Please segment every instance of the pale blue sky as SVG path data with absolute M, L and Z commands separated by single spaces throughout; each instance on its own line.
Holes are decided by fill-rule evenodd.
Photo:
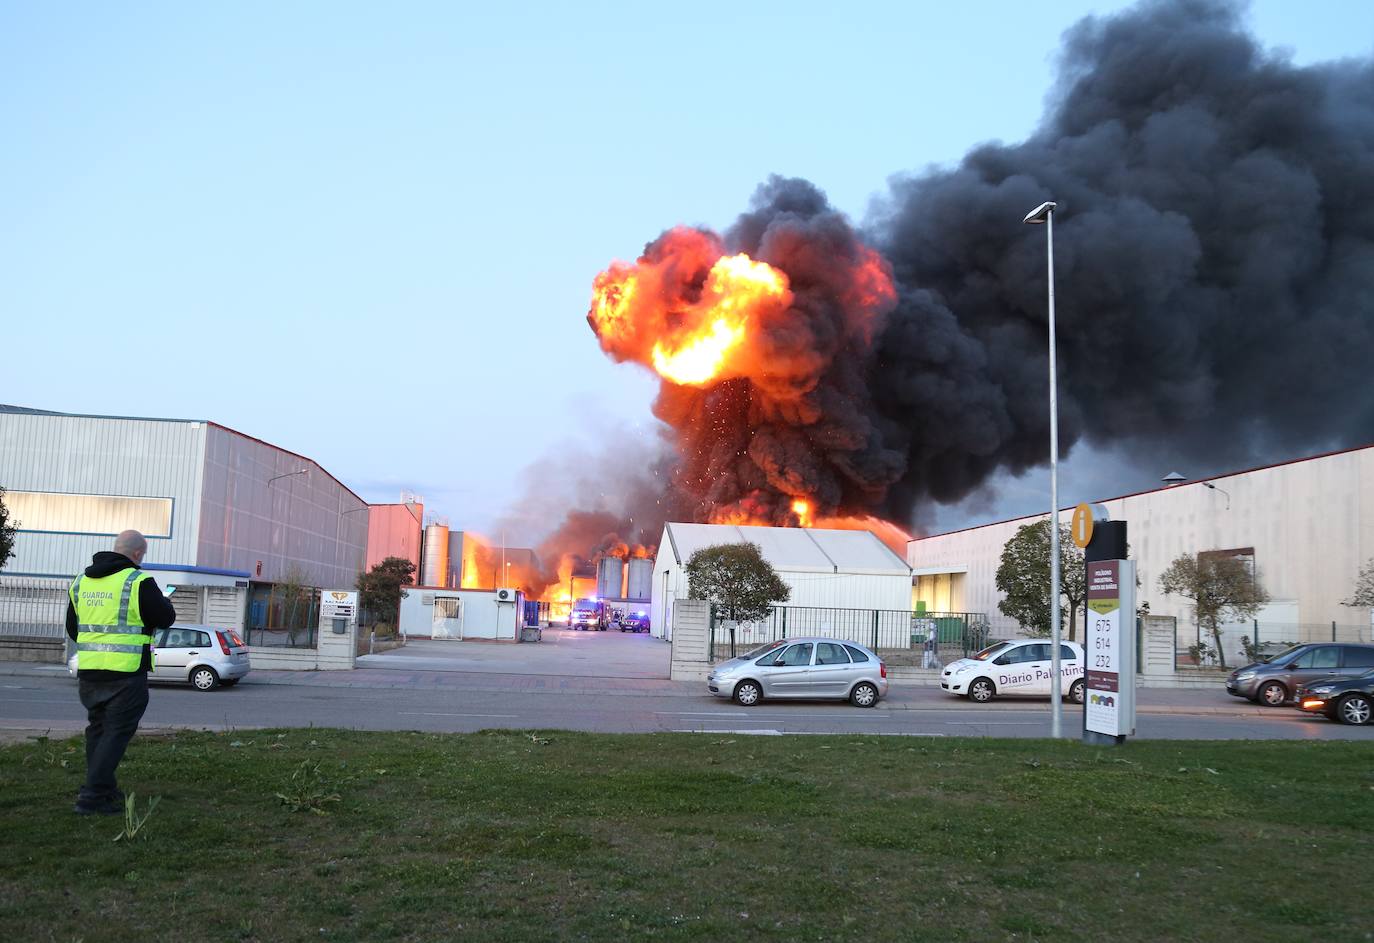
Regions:
M 2 3 L 0 7 L 0 316 L 4 341 L 0 402 L 67 411 L 211 419 L 314 458 L 369 500 L 395 500 L 401 488 L 417 490 L 456 527 L 486 528 L 522 494 L 521 470 L 543 459 L 593 450 L 602 426 L 650 437 L 653 380 L 639 368 L 606 361 L 584 321 L 593 276 L 613 258 L 632 259 L 647 241 L 677 222 L 727 226 L 770 172 L 808 177 L 857 220 L 891 174 L 957 160 L 975 142 L 1022 139 L 1038 122 L 1061 32 L 1083 15 L 1126 5 L 1094 2 L 559 4 L 508 4 L 497 10 L 456 3 Z M 1261 0 L 1249 20 L 1263 41 L 1307 62 L 1374 52 L 1374 3 Z M 939 515 L 946 526 L 1017 508 L 1046 489 L 1041 480 L 1003 483 L 1000 494 Z

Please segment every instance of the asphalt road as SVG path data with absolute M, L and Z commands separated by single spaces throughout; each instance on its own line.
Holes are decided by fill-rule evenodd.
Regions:
M 748 710 L 708 695 L 699 686 L 658 680 L 373 669 L 344 672 L 254 672 L 233 688 L 201 693 L 184 686 L 155 684 L 143 729 L 184 728 L 220 730 L 320 726 L 360 729 L 465 732 L 491 728 L 635 732 L 681 731 L 731 735 L 842 734 L 1035 738 L 1049 735 L 1049 701 L 1001 701 L 978 706 L 925 686 L 893 686 L 890 697 L 871 710 L 827 702 L 772 702 Z M 1260 709 L 1218 692 L 1143 691 L 1138 719 L 1138 736 L 1162 739 L 1374 739 L 1374 727 L 1354 728 L 1289 709 Z M 59 667 L 0 664 L 0 730 L 11 738 L 45 732 L 63 736 L 80 731 L 85 724 L 74 681 Z M 1081 728 L 1081 709 L 1066 705 L 1066 729 L 1075 737 Z

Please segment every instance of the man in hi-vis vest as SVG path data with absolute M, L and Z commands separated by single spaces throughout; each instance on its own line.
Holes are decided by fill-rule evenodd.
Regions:
M 139 531 L 127 530 L 116 536 L 112 551 L 96 552 L 91 565 L 70 586 L 66 623 L 67 635 L 76 642 L 80 698 L 89 715 L 85 734 L 87 777 L 74 806 L 77 814 L 122 814 L 124 795 L 118 790 L 115 772 L 148 704 L 147 672 L 152 668 L 152 634 L 175 623 L 176 611 L 151 576 L 138 569 L 147 551 L 147 541 Z

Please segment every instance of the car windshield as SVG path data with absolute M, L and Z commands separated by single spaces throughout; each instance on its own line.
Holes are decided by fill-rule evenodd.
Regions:
M 777 641 L 768 643 L 754 650 L 738 656 L 747 659 L 753 659 L 761 657 L 769 652 L 780 648 L 786 643 L 783 641 Z
M 985 661 L 994 658 L 1003 651 L 1010 647 L 1011 642 L 1001 642 L 984 649 L 971 657 L 976 660 L 981 660 Z
M 1304 645 L 1294 645 L 1275 655 L 1263 660 L 1265 664 L 1278 662 L 1294 654 L 1304 647 Z

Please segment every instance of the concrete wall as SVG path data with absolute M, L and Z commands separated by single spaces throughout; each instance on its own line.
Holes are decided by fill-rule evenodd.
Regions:
M 1113 519 L 1128 521 L 1130 547 L 1140 577 L 1138 600 L 1149 603 L 1152 614 L 1178 617 L 1181 627 L 1194 624 L 1189 601 L 1165 595 L 1159 588 L 1159 576 L 1177 556 L 1204 551 L 1253 547 L 1257 573 L 1273 602 L 1257 616 L 1261 622 L 1294 624 L 1294 641 L 1330 636 L 1330 624 L 1370 627 L 1370 610 L 1344 607 L 1340 601 L 1351 594 L 1360 565 L 1374 556 L 1374 448 L 1366 448 L 1208 479 L 1215 489 L 1197 482 L 1104 501 Z M 961 610 L 987 612 L 995 635 L 1014 635 L 1018 626 L 998 612 L 995 573 L 1003 546 L 1019 527 L 1038 519 L 1029 517 L 918 539 L 908 545 L 908 561 L 917 573 L 965 572 Z M 1067 525 L 1071 507 L 1061 515 Z
M 700 600 L 683 599 L 673 609 L 673 614 L 670 678 L 675 681 L 705 681 L 711 666 L 708 660 L 709 604 Z
M 400 632 L 411 637 L 515 641 L 519 639 L 519 622 L 523 609 L 522 605 L 497 601 L 495 592 L 490 590 L 456 589 L 437 587 L 407 587 L 400 608 Z M 459 617 L 438 628 L 435 622 L 435 600 L 457 600 Z

